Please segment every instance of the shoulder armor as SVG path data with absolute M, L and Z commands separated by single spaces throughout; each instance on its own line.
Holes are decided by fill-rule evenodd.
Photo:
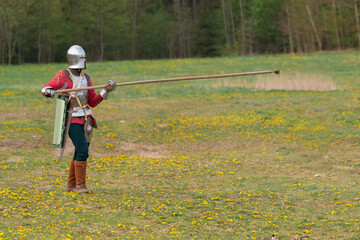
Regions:
M 90 81 L 90 78 L 88 74 L 84 73 L 84 75 L 89 85 Z
M 62 73 L 66 73 L 65 74 L 72 83 L 72 79 L 68 70 L 66 69 L 62 71 L 64 72 Z

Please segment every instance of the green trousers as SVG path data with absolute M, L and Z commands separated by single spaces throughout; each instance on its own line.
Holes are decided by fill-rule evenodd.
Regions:
M 84 128 L 83 130 L 84 125 L 73 123 L 71 123 L 70 126 L 69 132 L 69 136 L 72 141 L 75 148 L 73 159 L 77 161 L 87 161 L 87 160 L 89 156 L 89 144 L 86 139 L 84 133 Z

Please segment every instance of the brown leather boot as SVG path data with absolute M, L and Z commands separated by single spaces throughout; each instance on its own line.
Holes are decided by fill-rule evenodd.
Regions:
M 75 192 L 76 188 L 76 184 L 75 169 L 74 162 L 76 161 L 72 160 L 71 159 L 70 163 L 68 179 L 68 182 L 66 191 L 69 192 Z
M 85 161 L 74 161 L 75 169 L 76 183 L 76 187 L 75 191 L 81 193 L 88 193 L 89 191 L 86 187 L 86 170 L 87 162 Z

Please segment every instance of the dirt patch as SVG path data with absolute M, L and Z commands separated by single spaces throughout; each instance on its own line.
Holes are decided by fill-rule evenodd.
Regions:
M 94 148 L 90 147 L 90 156 L 97 157 L 107 157 L 111 155 L 125 155 L 142 157 L 147 158 L 163 158 L 167 157 L 167 150 L 166 146 L 160 145 L 149 145 L 142 143 L 137 143 L 125 141 L 118 142 L 111 142 L 114 147 L 113 149 L 108 150 L 102 145 L 93 145 Z
M 27 151 L 36 149 L 40 148 L 45 145 L 40 141 L 39 137 L 35 136 L 31 140 L 17 139 L 1 139 L 0 144 L 0 151 L 19 151 L 19 150 L 23 151 Z
M 108 157 L 112 155 L 122 155 L 137 156 L 147 158 L 163 158 L 167 157 L 167 150 L 166 146 L 160 145 L 149 145 L 142 143 L 137 143 L 125 141 L 115 142 L 111 142 L 114 148 L 109 150 L 100 142 L 96 141 L 96 139 L 92 139 L 92 143 L 90 145 L 89 153 L 90 157 L 95 157 L 99 158 L 104 157 Z M 66 145 L 63 156 L 63 159 L 67 159 L 72 157 L 74 153 L 74 147 L 70 139 L 68 139 Z M 52 155 L 56 156 L 60 156 L 61 148 L 53 148 Z
M 26 145 L 24 140 L 6 139 L 1 139 L 0 144 L 0 150 L 7 151 L 12 151 L 16 150 L 23 149 Z
M 1 111 L 0 120 L 3 121 L 14 121 L 27 119 L 26 118 L 27 113 L 24 111 L 13 112 L 9 111 L 3 111 L 2 113 Z
M 7 162 L 21 162 L 23 159 L 22 158 L 18 156 L 12 156 L 14 155 L 10 156 L 10 158 L 5 161 Z
M 327 91 L 336 90 L 337 88 L 332 78 L 328 76 L 322 75 L 303 75 L 297 74 L 289 75 L 280 73 L 280 75 L 263 76 L 259 76 L 256 81 L 248 82 L 242 78 L 234 80 L 229 79 L 214 83 L 212 86 L 214 88 L 220 88 L 224 87 L 233 88 L 243 88 L 259 90 L 286 90 L 321 91 Z
M 278 77 L 260 77 L 255 85 L 255 89 L 264 90 L 301 90 L 322 91 L 329 91 L 336 90 L 336 86 L 332 78 L 328 76 L 322 75 L 302 75 L 297 74 L 293 75 L 281 75 Z
M 130 142 L 124 142 L 124 141 L 119 143 L 120 149 L 128 153 L 130 153 L 137 156 L 151 158 L 162 158 L 166 157 L 166 147 L 162 145 L 154 145 L 138 144 Z

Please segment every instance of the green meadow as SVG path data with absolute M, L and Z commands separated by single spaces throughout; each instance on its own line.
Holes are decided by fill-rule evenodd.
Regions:
M 87 182 L 90 194 L 67 193 L 66 189 L 68 168 L 73 149 L 69 140 L 63 160 L 58 160 L 60 150 L 52 147 L 55 99 L 46 99 L 39 93 L 43 85 L 53 78 L 58 71 L 66 68 L 67 64 L 0 66 L 0 239 L 314 239 L 360 239 L 360 186 L 359 122 L 360 51 L 353 51 L 290 55 L 274 55 L 197 59 L 153 60 L 113 62 L 87 62 L 87 71 L 95 85 L 105 84 L 109 78 L 121 82 L 173 77 L 192 76 L 280 69 L 281 74 L 137 85 L 117 88 L 108 99 L 92 110 L 98 124 L 91 143 Z

